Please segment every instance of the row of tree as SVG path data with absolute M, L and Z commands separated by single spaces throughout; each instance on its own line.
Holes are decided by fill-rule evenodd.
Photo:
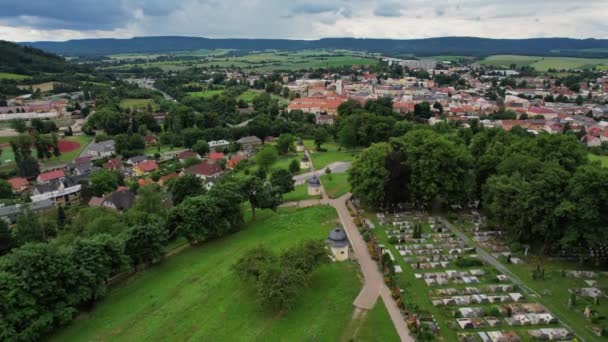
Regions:
M 515 129 L 511 132 L 495 129 L 483 129 L 474 124 L 471 129 L 443 124 L 433 126 L 414 126 L 403 136 L 372 145 L 356 159 L 349 173 L 349 178 L 354 194 L 366 205 L 378 208 L 390 208 L 400 203 L 411 203 L 420 208 L 430 208 L 437 204 L 465 206 L 480 201 L 483 208 L 487 209 L 491 224 L 507 231 L 516 241 L 540 246 L 545 253 L 560 248 L 579 248 L 584 252 L 597 247 L 608 240 L 608 233 L 604 228 L 608 223 L 608 201 L 608 169 L 588 161 L 585 149 L 572 134 L 556 135 L 542 134 L 535 137 Z

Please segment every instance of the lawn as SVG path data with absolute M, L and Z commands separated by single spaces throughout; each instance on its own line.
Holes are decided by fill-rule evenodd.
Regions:
M 588 154 L 588 158 L 593 161 L 600 161 L 601 163 L 604 167 L 608 167 L 608 156 L 601 156 L 590 154 Z
M 309 196 L 308 193 L 308 184 L 303 184 L 301 185 L 295 186 L 295 190 L 286 194 L 283 195 L 283 198 L 284 202 L 292 202 L 311 199 L 317 199 L 321 197 L 319 196 Z
M 196 92 L 189 92 L 188 94 L 191 96 L 201 98 L 209 98 L 218 95 L 218 96 L 222 94 L 225 91 L 222 89 L 218 89 L 220 90 L 204 90 Z
M 321 176 L 321 181 L 325 190 L 325 191 L 330 198 L 337 198 L 349 192 L 351 188 L 348 182 L 348 173 L 336 173 L 334 174 L 325 174 Z
M 29 79 L 30 77 L 31 76 L 17 74 L 11 73 L 0 72 L 0 79 L 15 80 L 20 80 Z
M 357 321 L 356 319 L 352 325 L 358 324 L 359 326 L 356 332 L 350 334 L 354 341 L 363 342 L 370 342 L 399 341 L 399 336 L 396 331 L 384 304 L 382 298 L 378 298 L 378 299 L 374 306 L 364 317 Z
M 337 151 L 333 152 L 330 151 L 326 152 L 314 152 L 310 154 L 313 164 L 315 169 L 319 170 L 334 162 L 346 162 L 353 161 L 359 151 Z
M 511 64 L 515 64 L 519 67 L 524 66 L 530 66 L 539 71 L 546 71 L 551 68 L 554 69 L 575 69 L 592 68 L 601 65 L 608 66 L 608 59 L 575 58 L 569 57 L 546 57 L 532 56 L 510 55 L 492 55 L 476 63 L 487 65 L 491 65 L 499 67 L 504 67 L 508 68 Z
M 139 109 L 146 110 L 149 103 L 150 104 L 151 104 L 153 109 L 156 110 L 158 109 L 158 105 L 155 103 L 153 99 L 124 99 L 120 102 L 119 106 L 124 109 Z
M 144 154 L 149 155 L 153 155 L 158 152 L 158 153 L 162 153 L 176 151 L 183 150 L 186 148 L 182 147 L 175 147 L 177 146 L 172 147 L 167 145 L 161 145 L 160 150 L 160 152 L 158 146 L 154 145 L 155 146 L 151 146 L 147 147 L 144 151 Z
M 181 253 L 166 260 L 161 264 L 139 273 L 124 283 L 110 290 L 107 296 L 89 313 L 81 315 L 74 323 L 51 337 L 55 341 L 161 341 L 172 340 L 245 341 L 283 341 L 337 340 L 343 334 L 351 319 L 353 312 L 352 302 L 357 295 L 361 286 L 355 266 L 351 263 L 336 263 L 324 266 L 313 273 L 312 286 L 301 294 L 294 308 L 286 314 L 269 313 L 260 309 L 255 300 L 255 295 L 249 286 L 240 282 L 231 269 L 234 261 L 248 249 L 254 246 L 265 245 L 276 250 L 283 250 L 304 239 L 324 239 L 334 226 L 337 215 L 332 207 L 320 206 L 300 210 L 280 209 L 276 214 L 269 211 L 259 211 L 256 221 L 248 223 L 244 230 L 222 239 L 210 242 L 196 248 L 188 248 Z

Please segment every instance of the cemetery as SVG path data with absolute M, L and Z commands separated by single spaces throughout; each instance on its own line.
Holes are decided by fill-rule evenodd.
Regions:
M 574 335 L 549 308 L 537 301 L 536 296 L 515 284 L 508 275 L 501 273 L 477 254 L 476 244 L 503 259 L 510 258 L 512 266 L 525 265 L 524 259 L 512 255 L 505 238 L 500 231 L 486 231 L 481 229 L 485 224 L 485 218 L 475 213 L 459 220 L 459 226 L 476 245 L 470 245 L 436 217 L 420 211 L 403 211 L 396 213 L 376 213 L 368 225 L 383 252 L 393 261 L 409 319 L 419 325 L 424 321 L 429 326 L 433 326 L 437 339 L 466 341 L 495 342 L 545 340 L 571 340 Z M 599 295 L 588 286 L 577 289 L 577 295 L 591 297 Z M 583 274 L 584 278 L 590 278 L 591 274 Z

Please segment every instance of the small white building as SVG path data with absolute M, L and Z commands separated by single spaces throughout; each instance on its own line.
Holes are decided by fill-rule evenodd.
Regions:
M 330 247 L 332 252 L 334 256 L 337 261 L 343 261 L 348 259 L 349 247 L 349 242 L 345 232 L 342 228 L 336 226 L 330 233 L 326 241 Z
M 316 175 L 312 177 L 311 177 L 308 182 L 308 195 L 311 196 L 317 196 L 321 195 L 321 185 L 320 180 Z
M 302 140 L 298 140 L 296 144 L 296 151 L 299 152 L 303 152 L 304 150 L 304 142 L 303 144 Z
M 310 169 L 310 160 L 307 154 L 306 154 L 301 158 L 300 163 L 300 169 L 306 170 Z

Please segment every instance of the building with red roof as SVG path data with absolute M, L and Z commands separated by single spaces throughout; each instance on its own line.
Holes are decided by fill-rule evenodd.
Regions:
M 135 165 L 133 168 L 134 173 L 138 176 L 141 176 L 147 173 L 153 172 L 154 171 L 158 169 L 158 164 L 157 166 L 156 160 L 145 160 Z
M 210 160 L 214 161 L 218 161 L 224 159 L 225 157 L 224 153 L 220 152 L 210 152 L 209 155 Z
M 200 163 L 192 166 L 182 171 L 182 174 L 194 175 L 205 180 L 219 176 L 223 171 L 220 165 L 217 163 L 209 161 L 204 161 Z
M 178 158 L 182 163 L 189 159 L 195 158 L 196 159 L 201 159 L 200 155 L 193 151 L 187 150 L 182 152 L 181 152 L 178 154 Z
M 112 158 L 102 165 L 102 166 L 104 169 L 113 170 L 119 170 L 123 169 L 124 165 L 122 160 L 119 158 Z
M 29 182 L 25 178 L 19 177 L 15 177 L 8 180 L 9 184 L 10 184 L 13 191 L 19 193 L 26 191 L 30 186 Z
M 247 159 L 246 155 L 244 154 L 239 153 L 234 155 L 230 158 L 230 159 L 227 164 L 227 168 L 232 169 L 241 162 Z
M 55 181 L 61 181 L 66 178 L 65 177 L 65 173 L 63 169 L 57 169 L 59 170 L 55 170 L 39 174 L 36 180 L 39 183 L 47 183 Z

